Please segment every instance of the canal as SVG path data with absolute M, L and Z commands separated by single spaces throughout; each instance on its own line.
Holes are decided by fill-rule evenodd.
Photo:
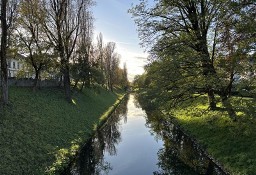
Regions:
M 196 144 L 177 127 L 172 123 L 168 121 L 162 121 L 162 118 L 155 114 L 147 114 L 140 106 L 132 93 L 120 105 L 108 120 L 101 128 L 97 130 L 93 138 L 88 141 L 81 150 L 77 158 L 72 164 L 68 170 L 68 174 L 77 175 L 151 175 L 171 175 L 216 174 L 225 174 L 216 164 L 212 162 Z

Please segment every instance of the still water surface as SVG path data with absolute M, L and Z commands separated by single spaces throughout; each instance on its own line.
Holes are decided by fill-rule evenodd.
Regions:
M 120 116 L 119 127 L 119 132 L 121 133 L 120 140 L 119 144 L 116 145 L 116 154 L 112 155 L 107 150 L 104 155 L 105 161 L 109 162 L 112 169 L 108 174 L 115 175 L 120 175 L 120 174 L 124 175 L 141 174 L 141 175 L 146 174 L 151 174 L 158 169 L 157 164 L 158 159 L 157 158 L 157 151 L 161 148 L 163 144 L 162 140 L 156 140 L 153 135 L 149 132 L 149 128 L 145 126 L 146 120 L 145 121 L 146 113 L 140 107 L 136 107 L 134 97 L 135 96 L 131 95 L 127 105 L 127 112 L 124 116 Z
M 134 95 L 130 94 L 128 98 L 124 100 L 108 120 L 104 126 L 97 130 L 95 136 L 88 141 L 83 148 L 78 156 L 77 160 L 70 166 L 69 174 L 78 175 L 97 175 L 148 175 L 152 174 L 157 175 L 176 175 L 211 174 L 225 174 L 211 161 L 200 152 L 195 145 L 176 128 L 173 124 L 164 122 L 155 115 L 147 115 L 145 111 L 141 108 L 135 99 Z

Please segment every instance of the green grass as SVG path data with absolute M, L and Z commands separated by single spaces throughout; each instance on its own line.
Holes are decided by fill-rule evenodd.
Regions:
M 6 174 L 10 175 L 15 174 L 44 174 L 46 170 L 51 174 L 62 167 L 68 161 L 68 157 L 72 156 L 79 149 L 79 145 L 87 139 L 92 134 L 94 126 L 100 123 L 100 116 L 106 116 L 105 112 L 109 113 L 109 109 L 123 94 L 121 93 L 112 93 L 100 88 L 96 91 L 92 89 L 87 89 L 82 93 L 77 93 L 73 95 L 73 104 L 67 103 L 64 98 L 63 91 L 59 89 L 44 89 L 34 92 L 27 88 L 10 88 L 10 105 L 1 110 L 0 117 L 0 175 Z
M 241 99 L 237 97 L 231 99 L 232 103 L 235 107 L 238 117 L 238 121 L 234 122 L 229 118 L 225 110 L 221 110 L 222 107 L 219 103 L 220 111 L 207 111 L 207 101 L 206 97 L 202 97 L 193 103 L 181 106 L 179 108 L 172 111 L 179 124 L 189 133 L 191 133 L 206 149 L 214 158 L 224 165 L 224 168 L 234 175 L 250 175 L 255 174 L 256 170 L 256 126 L 256 100 L 252 98 L 245 98 Z

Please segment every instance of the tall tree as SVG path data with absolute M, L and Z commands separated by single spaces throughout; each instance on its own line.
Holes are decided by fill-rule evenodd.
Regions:
M 218 44 L 215 48 L 215 54 L 216 52 L 215 60 L 218 67 L 222 70 L 221 75 L 223 80 L 229 80 L 224 82 L 225 86 L 224 92 L 230 96 L 231 95 L 231 91 L 234 87 L 234 81 L 238 85 L 243 84 L 243 87 L 247 87 L 251 85 L 251 81 L 255 79 L 253 75 L 254 71 L 251 69 L 256 63 L 252 60 L 256 57 L 252 55 L 256 52 L 256 47 L 255 43 L 256 41 L 255 37 L 256 33 L 252 30 L 252 26 L 256 25 L 255 16 L 256 18 L 256 13 L 254 9 L 256 8 L 256 3 L 248 2 L 235 1 L 229 4 L 230 10 L 225 12 L 223 21 L 219 25 L 217 32 L 216 39 Z
M 19 10 L 20 14 L 18 22 L 19 22 L 17 29 L 18 34 L 21 41 L 21 49 L 24 54 L 28 55 L 28 59 L 27 61 L 33 68 L 35 73 L 34 84 L 34 91 L 38 87 L 40 75 L 43 69 L 48 65 L 49 65 L 51 56 L 50 55 L 50 51 L 53 55 L 53 50 L 49 41 L 43 30 L 43 26 L 41 21 L 44 20 L 45 16 L 40 9 L 42 9 L 43 5 L 41 1 L 37 0 L 22 0 L 20 4 Z
M 122 76 L 121 77 L 122 79 L 121 82 L 122 80 L 121 84 L 123 88 L 127 89 L 129 84 L 128 75 L 126 63 L 124 63 L 122 72 Z
M 2 99 L 4 104 L 7 104 L 8 102 L 8 79 L 7 64 L 6 57 L 7 39 L 7 33 L 8 29 L 6 16 L 7 10 L 7 0 L 2 0 L 1 3 L 1 28 L 2 32 L 1 41 L 1 50 L 0 54 L 1 60 L 1 71 L 2 89 Z
M 75 83 L 74 87 L 76 87 L 79 81 L 82 81 L 82 85 L 80 89 L 82 90 L 85 84 L 86 85 L 90 86 L 91 77 L 90 79 L 91 73 L 91 68 L 93 64 L 92 56 L 93 50 L 92 52 L 93 47 L 92 43 L 93 33 L 93 18 L 91 13 L 89 9 L 85 8 L 83 8 L 81 14 L 81 20 L 79 35 L 77 40 L 77 44 L 75 48 L 75 54 L 73 54 L 73 65 L 72 67 L 73 71 L 73 75 L 75 79 Z
M 8 104 L 9 99 L 8 84 L 8 80 L 7 61 L 7 57 L 6 59 L 7 54 L 8 40 L 9 33 L 13 23 L 14 18 L 16 14 L 16 10 L 18 2 L 17 0 L 9 0 L 11 1 L 5 0 L 1 0 L 1 45 L 0 55 L 1 63 L 1 67 L 2 95 L 2 101 L 4 105 L 7 104 Z
M 97 37 L 96 55 L 96 58 L 98 66 L 99 67 L 101 76 L 103 80 L 101 84 L 103 86 L 104 86 L 105 80 L 105 78 L 106 74 L 105 76 L 104 60 L 104 49 L 103 36 L 101 32 Z
M 202 70 L 202 74 L 205 76 L 207 93 L 209 98 L 209 104 L 212 109 L 216 108 L 216 104 L 213 89 L 211 83 L 209 83 L 211 78 L 214 76 L 215 72 L 210 56 L 208 49 L 207 37 L 209 28 L 213 21 L 216 17 L 216 14 L 220 7 L 224 3 L 215 3 L 218 1 L 214 1 L 213 3 L 203 0 L 204 1 L 175 1 L 159 0 L 154 8 L 147 9 L 145 2 L 141 2 L 141 4 L 137 6 L 131 11 L 136 19 L 143 42 L 147 43 L 152 42 L 149 40 L 150 36 L 155 36 L 159 38 L 166 38 L 164 41 L 167 46 L 170 45 L 174 47 L 174 43 L 168 43 L 168 40 L 175 41 L 183 44 L 191 48 L 197 52 L 200 59 Z M 147 26 L 148 30 L 145 30 Z
M 115 52 L 116 44 L 113 42 L 108 42 L 105 48 L 105 53 L 104 60 L 105 68 L 107 83 L 107 87 L 112 91 L 113 91 L 113 87 L 114 81 L 115 71 L 118 66 L 119 62 L 119 55 Z
M 110 90 L 113 91 L 114 84 L 118 84 L 120 81 L 117 80 L 119 79 L 123 76 L 117 72 L 121 69 L 117 66 L 119 66 L 120 60 L 120 55 L 116 53 L 115 52 L 112 56 L 110 65 L 109 80 Z
M 157 59 L 165 57 L 165 60 L 170 59 L 175 61 L 176 67 L 181 70 L 185 67 L 191 67 L 196 68 L 194 73 L 198 73 L 198 77 L 201 77 L 200 92 L 205 92 L 208 96 L 209 106 L 212 110 L 216 108 L 215 91 L 221 96 L 222 103 L 226 108 L 231 118 L 236 119 L 236 115 L 230 102 L 224 87 L 218 82 L 221 82 L 221 78 L 218 74 L 216 66 L 214 63 L 215 56 L 216 40 L 210 41 L 211 36 L 216 36 L 216 28 L 218 31 L 218 26 L 226 20 L 225 18 L 231 6 L 229 1 L 211 1 L 205 0 L 195 1 L 191 0 L 191 1 L 158 0 L 153 7 L 147 7 L 147 0 L 142 0 L 140 4 L 132 8 L 130 11 L 132 13 L 139 28 L 140 37 L 144 45 L 149 47 L 153 57 Z M 175 57 L 167 58 L 170 53 L 175 54 Z M 192 88 L 190 93 L 196 92 L 196 90 Z M 186 56 L 184 50 L 189 50 Z M 184 72 L 180 72 L 182 76 L 184 76 Z M 213 51 L 209 49 L 213 47 Z M 182 82 L 186 84 L 183 80 Z
M 105 70 L 104 69 L 103 62 L 104 57 L 103 59 L 104 54 L 104 50 L 103 47 L 104 49 L 103 36 L 101 32 L 97 37 L 97 42 L 98 56 L 98 60 L 100 67 L 101 71 Z
M 47 19 L 44 24 L 44 28 L 50 40 L 58 53 L 61 65 L 60 70 L 64 77 L 63 81 L 65 94 L 67 101 L 71 102 L 70 74 L 70 61 L 71 57 L 74 52 L 75 47 L 77 43 L 77 39 L 79 35 L 80 29 L 82 10 L 83 8 L 87 8 L 89 4 L 90 0 L 50 0 L 45 4 L 45 8 L 44 10 L 47 15 Z

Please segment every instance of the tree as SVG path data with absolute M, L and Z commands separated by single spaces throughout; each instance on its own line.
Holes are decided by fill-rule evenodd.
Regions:
M 115 51 L 114 53 L 116 45 L 114 42 L 108 42 L 105 48 L 105 56 L 104 60 L 106 76 L 107 81 L 107 85 L 108 89 L 112 90 L 112 88 L 111 88 L 113 84 L 112 81 L 114 79 L 112 79 L 113 74 L 111 73 L 112 69 L 113 57 L 114 59 Z
M 116 53 L 112 56 L 112 58 L 110 68 L 110 74 L 109 78 L 110 78 L 109 80 L 110 90 L 113 91 L 114 84 L 117 83 L 118 83 L 119 76 L 120 77 L 123 75 L 118 74 L 119 66 L 118 68 L 120 61 L 120 55 Z
M 73 69 L 72 73 L 74 80 L 75 78 L 75 83 L 74 87 L 76 87 L 79 81 L 82 81 L 82 85 L 80 89 L 81 90 L 83 89 L 84 85 L 90 86 L 91 76 L 91 68 L 93 64 L 92 56 L 93 50 L 92 40 L 93 36 L 93 20 L 91 12 L 87 9 L 83 8 L 81 14 L 81 18 L 79 35 L 77 39 L 77 44 L 75 48 L 76 50 L 73 55 L 73 62 L 72 69 Z
M 101 76 L 103 80 L 102 82 L 101 80 L 101 85 L 104 86 L 105 80 L 104 81 L 105 77 L 104 61 L 104 49 L 103 36 L 101 32 L 97 37 L 96 55 L 97 64 L 100 70 L 99 74 L 101 74 Z
M 174 42 L 168 44 L 169 40 L 175 41 L 183 44 L 197 52 L 200 59 L 202 69 L 202 73 L 205 77 L 206 81 L 210 81 L 209 79 L 216 73 L 213 67 L 208 49 L 207 36 L 208 30 L 215 16 L 219 6 L 219 4 L 210 4 L 210 2 L 202 1 L 163 1 L 159 1 L 153 9 L 146 9 L 145 3 L 142 3 L 134 8 L 133 13 L 135 17 L 140 17 L 136 21 L 140 28 L 141 38 L 144 37 L 143 41 L 150 42 L 145 39 L 150 38 L 145 36 L 149 34 L 149 36 L 156 35 L 161 38 L 162 34 L 162 38 L 166 37 L 166 39 L 162 39 L 162 42 L 168 42 L 163 45 L 171 45 L 174 47 Z M 210 83 L 207 83 L 207 91 L 209 99 L 209 104 L 212 109 L 216 108 L 216 104 L 213 89 Z M 145 30 L 146 26 L 150 29 L 147 31 Z M 160 48 L 156 48 L 157 50 Z
M 145 76 L 146 74 L 145 73 L 141 75 L 135 75 L 134 79 L 132 83 L 133 83 L 133 87 L 135 88 L 139 88 L 137 89 L 142 88 L 143 88 L 143 87 L 145 80 Z
M 44 13 L 47 14 L 47 18 L 44 24 L 44 28 L 47 35 L 49 39 L 58 53 L 60 61 L 60 70 L 64 77 L 63 81 L 65 94 L 67 101 L 71 102 L 70 74 L 70 60 L 74 51 L 77 41 L 79 35 L 83 9 L 89 7 L 91 0 L 50 0 L 45 4 Z
M 10 30 L 13 24 L 14 19 L 16 14 L 16 9 L 18 2 L 17 0 L 10 0 L 12 1 L 5 0 L 1 0 L 1 45 L 0 55 L 1 63 L 1 72 L 2 92 L 2 101 L 4 105 L 8 104 L 9 99 L 8 84 L 8 76 L 6 56 L 8 45 L 8 41 L 10 34 Z
M 121 79 L 121 83 L 120 83 L 123 88 L 127 89 L 129 85 L 128 75 L 126 63 L 124 63 L 122 71 Z
M 34 84 L 34 91 L 38 87 L 40 75 L 43 69 L 47 67 L 50 63 L 51 53 L 53 54 L 53 50 L 49 41 L 43 30 L 43 25 L 41 21 L 44 20 L 45 16 L 40 9 L 42 9 L 43 5 L 41 1 L 35 0 L 21 0 L 19 11 L 20 11 L 19 22 L 19 26 L 17 27 L 17 31 L 21 42 L 20 46 L 23 53 L 24 54 L 28 55 L 28 62 L 33 68 L 35 73 Z
M 210 40 L 211 36 L 216 36 L 219 25 L 225 22 L 226 12 L 230 10 L 230 2 L 226 1 L 209 1 L 205 0 L 197 1 L 190 1 L 158 0 L 153 8 L 148 8 L 145 1 L 143 0 L 140 4 L 132 8 L 130 11 L 132 13 L 139 28 L 139 34 L 144 46 L 150 47 L 150 51 L 154 59 L 164 59 L 164 64 L 169 59 L 174 65 L 175 71 L 180 74 L 177 83 L 183 83 L 184 87 L 188 86 L 184 89 L 191 94 L 196 93 L 200 89 L 199 93 L 205 93 L 208 95 L 209 107 L 214 110 L 216 106 L 215 92 L 220 96 L 223 104 L 226 108 L 230 116 L 234 120 L 236 120 L 236 115 L 229 101 L 229 97 L 225 86 L 221 83 L 223 79 L 222 80 L 218 73 L 218 68 L 215 67 L 215 50 L 217 43 L 216 39 Z M 194 81 L 184 81 L 192 74 L 191 78 L 197 76 L 198 83 Z M 179 99 L 185 100 L 189 93 L 180 93 Z M 167 90 L 177 90 L 174 85 L 172 88 Z M 190 69 L 194 72 L 188 70 Z
M 116 44 L 113 42 L 108 42 L 105 48 L 104 62 L 105 68 L 104 67 L 105 71 L 107 84 L 108 90 L 109 88 L 112 92 L 113 91 L 113 87 L 115 83 L 116 79 L 117 81 L 118 74 L 117 72 L 119 68 L 118 66 L 119 66 L 120 59 L 120 55 L 115 52 L 115 50 Z
M 254 73 L 253 69 L 252 69 L 255 65 L 253 53 L 255 53 L 256 49 L 256 45 L 255 44 L 256 40 L 254 36 L 255 32 L 251 30 L 252 26 L 256 23 L 254 18 L 256 14 L 255 11 L 256 4 L 249 1 L 247 2 L 233 1 L 235 2 L 230 3 L 230 10 L 227 12 L 225 12 L 224 20 L 219 25 L 217 32 L 216 38 L 218 45 L 216 45 L 215 50 L 216 55 L 214 60 L 221 71 L 221 76 L 223 80 L 226 80 L 225 84 L 225 93 L 231 96 L 232 90 L 235 84 L 237 90 L 239 90 L 238 85 L 242 85 L 241 88 L 251 86 L 252 82 L 255 78 L 253 75 Z

